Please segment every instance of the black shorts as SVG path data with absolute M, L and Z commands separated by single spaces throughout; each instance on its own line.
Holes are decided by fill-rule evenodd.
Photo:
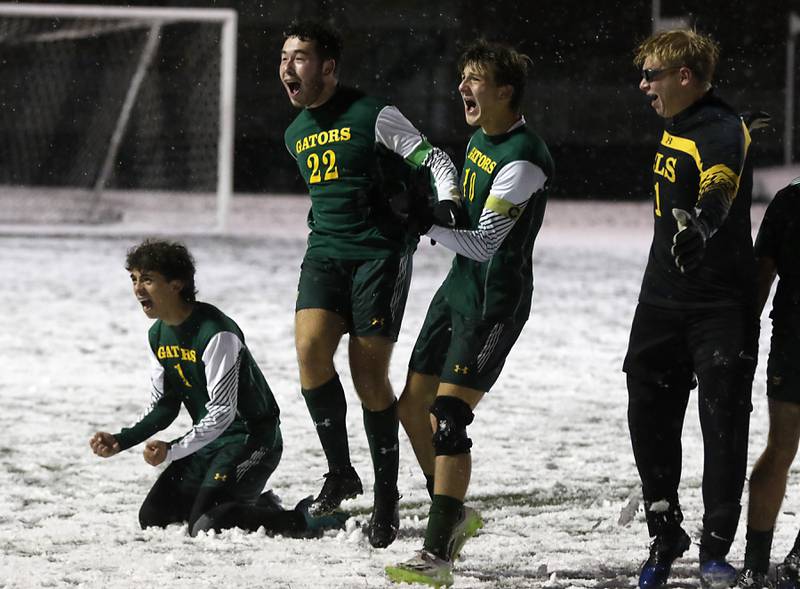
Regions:
M 792 330 L 784 331 L 773 329 L 769 356 L 766 373 L 767 377 L 767 397 L 777 400 L 795 403 L 800 403 L 800 334 Z
M 233 500 L 245 503 L 254 501 L 262 491 L 267 481 L 276 468 L 282 455 L 283 447 L 280 431 L 276 430 L 274 440 L 269 446 L 248 442 L 249 435 L 242 433 L 222 436 L 208 445 L 185 457 L 170 464 L 171 474 L 178 483 L 180 494 L 187 496 L 195 496 L 201 489 L 224 488 Z
M 520 334 L 525 322 L 508 319 L 502 321 L 494 320 L 479 320 L 466 317 L 452 310 L 441 287 L 433 299 L 414 347 L 409 365 L 410 370 L 422 374 L 439 376 L 440 381 L 485 392 L 489 391 L 499 377 L 507 356 Z
M 404 255 L 396 255 L 384 259 L 364 260 L 316 259 L 305 258 L 302 263 L 297 296 L 296 311 L 304 309 L 324 309 L 340 315 L 347 323 L 349 333 L 358 336 L 384 336 L 396 342 L 401 326 L 412 275 L 412 253 Z

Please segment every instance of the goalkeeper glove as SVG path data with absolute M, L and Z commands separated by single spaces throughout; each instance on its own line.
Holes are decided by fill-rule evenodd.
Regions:
M 710 235 L 710 230 L 698 215 L 678 208 L 673 208 L 672 213 L 677 222 L 678 230 L 673 237 L 673 244 L 671 252 L 680 271 L 685 274 L 691 272 L 700 266 L 705 253 L 706 243 Z

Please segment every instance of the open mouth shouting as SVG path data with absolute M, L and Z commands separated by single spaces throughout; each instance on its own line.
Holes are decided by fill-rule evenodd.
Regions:
M 154 306 L 152 299 L 145 297 L 137 299 L 142 307 L 144 312 L 148 313 L 152 311 Z
M 296 98 L 300 94 L 301 90 L 301 82 L 295 79 L 284 79 L 283 83 L 289 97 L 292 98 Z
M 474 98 L 462 96 L 463 102 L 464 102 L 465 114 L 469 117 L 476 117 L 479 113 L 479 107 L 477 102 Z

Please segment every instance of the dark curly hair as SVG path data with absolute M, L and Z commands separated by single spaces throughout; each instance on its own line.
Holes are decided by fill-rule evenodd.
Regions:
M 195 265 L 193 257 L 183 243 L 152 239 L 148 239 L 128 250 L 126 258 L 126 270 L 153 271 L 160 273 L 169 281 L 180 280 L 185 284 L 179 293 L 186 302 L 195 302 L 197 292 L 194 281 Z
M 314 42 L 317 53 L 323 61 L 331 59 L 335 61 L 335 70 L 338 70 L 343 47 L 343 41 L 341 35 L 332 27 L 319 21 L 311 20 L 293 21 L 284 33 L 284 41 L 291 37 L 296 37 L 303 41 L 307 41 Z

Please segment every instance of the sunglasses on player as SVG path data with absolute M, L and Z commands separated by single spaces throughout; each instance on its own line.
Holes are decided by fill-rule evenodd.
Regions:
M 673 66 L 659 69 L 653 68 L 645 68 L 641 70 L 641 76 L 645 81 L 649 83 L 657 79 L 661 74 L 671 70 L 679 69 L 684 66 Z

